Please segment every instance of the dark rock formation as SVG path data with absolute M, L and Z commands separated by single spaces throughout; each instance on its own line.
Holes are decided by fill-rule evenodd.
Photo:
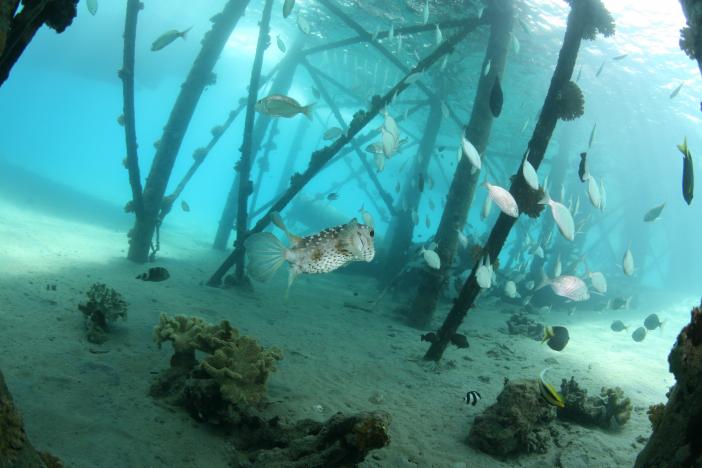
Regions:
M 520 380 L 518 381 L 507 381 L 495 404 L 491 405 L 485 412 L 476 417 L 469 434 L 469 443 L 476 448 L 486 453 L 500 457 L 536 452 L 545 454 L 551 442 L 551 432 L 549 426 L 556 416 L 554 408 L 544 401 L 539 392 L 538 382 L 534 380 Z
M 690 322 L 680 333 L 668 359 L 671 372 L 675 375 L 676 383 L 669 392 L 669 399 L 661 415 L 655 416 L 654 430 L 647 444 L 638 456 L 635 464 L 635 468 L 652 467 L 664 467 L 668 468 L 702 466 L 702 305 L 692 309 Z
M 0 370 L 0 468 L 33 468 L 54 467 L 58 468 L 62 466 L 59 460 L 51 455 L 37 452 L 30 443 L 24 430 L 21 417 L 14 405 L 12 397 L 5 383 L 3 375 Z
M 581 388 L 572 376 L 570 381 L 563 379 L 561 386 L 561 393 L 565 402 L 565 407 L 557 411 L 558 418 L 587 426 L 596 426 L 604 428 L 614 428 L 619 427 L 627 422 L 631 416 L 632 406 L 630 399 L 625 397 L 622 390 L 618 387 L 614 388 L 602 388 L 599 396 L 587 396 L 587 391 Z
M 539 323 L 532 319 L 524 312 L 518 312 L 513 314 L 507 322 L 508 332 L 512 335 L 518 334 L 526 336 L 535 340 L 541 340 L 544 336 L 545 328 L 544 324 Z
M 390 418 L 387 413 L 376 411 L 347 416 L 337 413 L 323 423 L 306 419 L 298 422 L 291 426 L 281 424 L 277 418 L 266 421 L 258 417 L 251 417 L 239 424 L 242 429 L 235 434 L 235 453 L 231 465 L 238 467 L 275 468 L 284 466 L 291 468 L 323 467 L 327 468 L 357 466 L 371 450 L 381 448 L 388 445 L 390 441 L 388 430 Z

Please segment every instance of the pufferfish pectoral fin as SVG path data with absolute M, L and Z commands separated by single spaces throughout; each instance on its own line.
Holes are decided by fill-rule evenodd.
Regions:
M 285 293 L 284 298 L 287 301 L 289 297 L 289 292 L 292 285 L 297 277 L 300 273 L 296 268 L 292 267 L 290 267 L 288 271 L 288 282 Z

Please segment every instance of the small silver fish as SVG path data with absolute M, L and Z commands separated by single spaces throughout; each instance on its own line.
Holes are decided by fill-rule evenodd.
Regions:
M 86 3 L 87 8 L 90 13 L 94 16 L 96 15 L 98 8 L 98 1 L 96 0 L 87 0 Z
M 191 27 L 186 29 L 182 31 L 172 30 L 167 31 L 161 35 L 152 43 L 151 50 L 153 51 L 157 51 L 162 49 L 174 41 L 178 38 L 183 38 L 185 41 L 188 31 L 193 28 Z
M 287 49 L 285 44 L 283 40 L 282 40 L 280 36 L 277 36 L 276 39 L 277 46 L 279 50 L 283 53 L 285 53 Z
M 248 257 L 247 271 L 255 280 L 264 281 L 269 280 L 287 260 L 289 267 L 288 290 L 298 275 L 302 273 L 315 274 L 328 273 L 354 261 L 372 261 L 375 255 L 374 240 L 374 229 L 367 225 L 359 224 L 355 218 L 346 224 L 326 229 L 316 234 L 305 237 L 296 236 L 288 230 L 277 212 L 272 212 L 271 217 L 272 222 L 285 233 L 290 243 L 288 248 L 271 232 L 254 233 L 245 241 L 246 253 Z
M 293 9 L 295 5 L 295 0 L 286 0 L 284 1 L 283 10 L 283 17 L 286 18 L 289 16 Z
M 591 297 L 590 296 L 586 283 L 581 279 L 575 276 L 565 275 L 551 279 L 544 274 L 543 276 L 542 283 L 535 289 L 538 290 L 547 285 L 550 285 L 554 293 L 559 296 L 569 299 L 575 302 L 587 300 Z
M 334 140 L 341 136 L 343 134 L 343 130 L 341 128 L 337 127 L 333 127 L 329 129 L 323 134 L 323 139 L 326 140 Z

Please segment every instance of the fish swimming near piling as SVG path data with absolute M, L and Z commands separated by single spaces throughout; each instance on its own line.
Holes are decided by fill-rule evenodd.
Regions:
M 657 315 L 658 314 L 653 313 L 646 317 L 644 321 L 644 325 L 647 330 L 654 330 L 662 326 L 663 322 L 662 323 Z
M 588 149 L 591 148 L 593 143 L 596 132 L 596 127 L 597 123 L 596 122 L 593 126 L 591 131 L 590 134 L 588 142 Z
M 516 218 L 519 216 L 519 211 L 517 202 L 509 191 L 499 186 L 491 184 L 486 180 L 485 180 L 482 185 L 487 188 L 489 197 L 491 198 L 504 214 Z
M 644 340 L 646 336 L 647 332 L 646 333 L 646 328 L 642 327 L 638 327 L 632 334 L 632 339 L 636 342 L 640 342 Z
M 86 4 L 87 8 L 91 15 L 95 16 L 97 14 L 98 8 L 98 1 L 96 0 L 87 0 Z
M 694 186 L 694 177 L 692 157 L 687 145 L 687 141 L 685 136 L 684 142 L 678 146 L 679 151 L 683 154 L 683 172 L 682 185 L 683 197 L 686 203 L 690 205 L 693 198 Z
M 579 177 L 581 182 L 586 182 L 590 176 L 589 175 L 588 165 L 587 160 L 587 153 L 583 151 L 580 155 L 580 160 L 578 172 Z
M 293 9 L 295 4 L 295 0 L 285 0 L 283 6 L 283 17 L 286 18 L 289 16 Z
M 500 83 L 499 77 L 500 76 L 496 75 L 491 91 L 489 99 L 489 106 L 492 114 L 496 119 L 501 114 L 504 98 L 502 89 Z
M 555 294 L 575 302 L 588 300 L 590 296 L 586 283 L 578 277 L 569 275 L 564 275 L 554 278 L 549 278 L 542 269 L 542 280 L 539 286 L 537 286 L 536 291 L 546 286 L 549 285 Z
M 312 115 L 311 115 L 313 104 L 303 106 L 296 100 L 287 96 L 277 94 L 273 94 L 259 100 L 255 106 L 255 110 L 272 117 L 281 117 L 290 118 L 301 113 L 311 120 L 312 120 Z
M 672 99 L 676 97 L 684 85 L 686 83 L 683 81 L 675 88 L 669 96 L 670 99 Z
M 167 280 L 170 276 L 170 275 L 167 269 L 163 267 L 152 267 L 145 273 L 139 275 L 135 278 L 145 281 L 155 282 L 159 282 Z
M 635 268 L 634 265 L 634 260 L 633 255 L 630 249 L 630 246 L 628 246 L 623 258 L 622 266 L 624 274 L 631 277 L 634 273 Z
M 161 35 L 153 42 L 151 47 L 151 51 L 156 51 L 160 50 L 164 48 L 170 44 L 178 38 L 182 38 L 185 40 L 187 34 L 192 27 L 192 26 L 182 31 L 174 30 L 167 31 Z
M 569 339 L 569 333 L 566 327 L 558 326 L 550 326 L 545 328 L 544 335 L 542 340 L 542 344 L 545 343 L 552 349 L 558 351 L 562 351 L 568 343 Z
M 480 401 L 481 397 L 480 393 L 476 391 L 468 391 L 466 395 L 465 395 L 463 399 L 465 403 L 474 406 Z
M 544 192 L 544 198 L 538 203 L 541 204 L 550 205 L 552 215 L 562 236 L 568 240 L 573 241 L 575 236 L 575 227 L 572 215 L 567 207 L 561 203 L 552 200 L 547 192 Z
M 187 202 L 183 200 L 182 202 L 181 200 L 181 209 L 185 212 L 190 212 L 190 208 L 188 203 Z
M 281 266 L 287 261 L 289 265 L 288 290 L 298 275 L 302 273 L 315 274 L 331 272 L 351 262 L 360 261 L 371 262 L 375 256 L 374 239 L 374 228 L 360 223 L 354 218 L 344 225 L 329 228 L 311 236 L 303 237 L 296 236 L 288 230 L 277 212 L 272 212 L 271 221 L 285 233 L 290 243 L 287 248 L 276 236 L 269 232 L 255 233 L 245 240 L 246 253 L 248 257 L 248 272 L 255 280 L 264 281 L 270 279 Z
M 658 219 L 665 206 L 666 202 L 656 206 L 647 211 L 643 219 L 644 222 L 652 222 Z

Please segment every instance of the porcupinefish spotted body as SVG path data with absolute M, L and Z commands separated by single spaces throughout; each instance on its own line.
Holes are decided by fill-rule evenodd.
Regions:
M 268 232 L 254 234 L 246 240 L 245 245 L 248 261 L 248 274 L 258 281 L 267 281 L 287 260 L 289 267 L 288 290 L 299 273 L 317 274 L 331 272 L 353 261 L 372 261 L 375 255 L 374 242 L 374 231 L 372 227 L 358 223 L 355 218 L 343 225 L 329 228 L 311 236 L 299 237 L 289 232 L 278 213 L 271 213 L 271 220 L 278 227 L 284 231 L 290 243 L 288 248 L 275 236 Z

